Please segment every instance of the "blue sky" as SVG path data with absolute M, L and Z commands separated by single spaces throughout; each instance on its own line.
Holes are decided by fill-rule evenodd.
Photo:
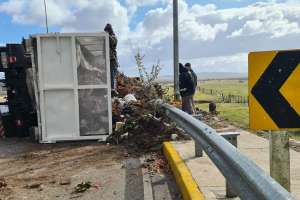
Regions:
M 1 32 L 0 39 L 0 44 L 4 44 L 10 42 L 20 42 L 22 37 L 27 37 L 29 34 L 45 32 L 45 29 L 42 24 L 25 25 L 18 23 L 12 23 L 12 17 L 4 12 L 0 12 L 0 34 Z M 228 8 L 245 6 L 257 2 L 253 0 L 240 0 L 242 1 L 234 0 L 187 0 L 188 5 L 191 6 L 195 4 L 215 4 L 219 8 Z M 145 15 L 150 10 L 164 5 L 161 3 L 159 3 L 154 5 L 142 7 L 137 10 L 129 24 L 130 28 L 134 29 L 137 24 L 142 21 Z M 50 29 L 53 32 L 59 32 L 61 27 L 57 26 L 51 26 Z M 120 3 L 126 7 L 126 0 L 121 0 Z M 0 0 L 0 4 L 8 1 L 6 0 Z
M 179 0 L 180 24 L 180 62 L 191 62 L 196 72 L 234 72 L 247 73 L 247 54 L 252 51 L 279 49 L 299 48 L 295 41 L 300 41 L 300 27 L 299 23 L 300 11 L 300 0 L 263 0 L 259 1 L 249 0 Z M 146 56 L 144 60 L 146 66 L 150 67 L 159 60 L 163 68 L 161 72 L 165 75 L 172 74 L 172 1 L 167 0 L 52 0 L 47 0 L 50 32 L 78 32 L 101 31 L 107 22 L 112 23 L 119 38 L 118 48 L 121 71 L 133 75 L 137 73 L 134 56 L 139 48 Z M 45 32 L 42 0 L 0 0 L 0 44 L 12 42 L 20 42 L 22 38 L 32 34 Z

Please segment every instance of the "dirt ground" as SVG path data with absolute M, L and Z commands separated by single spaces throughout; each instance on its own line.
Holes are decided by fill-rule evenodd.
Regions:
M 75 186 L 83 181 L 91 181 L 93 172 L 98 169 L 110 170 L 117 166 L 118 170 L 122 167 L 122 163 L 128 156 L 125 149 L 119 146 L 109 146 L 104 144 L 100 144 L 96 142 L 90 142 L 51 144 L 39 144 L 32 142 L 28 139 L 6 139 L 0 141 L 0 200 L 17 199 L 63 199 L 78 198 L 82 194 L 77 194 L 73 193 Z M 107 180 L 102 180 L 99 178 L 91 190 L 99 190 L 107 185 L 110 180 L 106 177 Z M 1 185 L 1 179 L 5 184 Z
M 146 199 L 147 194 L 145 189 L 145 185 L 152 185 L 152 191 L 150 195 L 155 197 L 155 199 L 176 200 L 180 200 L 181 198 L 174 181 L 168 170 L 168 165 L 160 152 L 153 152 L 147 155 L 128 153 L 126 147 L 120 145 L 116 146 L 95 142 L 80 142 L 49 144 L 39 144 L 34 142 L 27 138 L 13 139 L 0 139 L 0 200 L 51 200 L 55 199 L 62 200 L 68 199 L 91 200 L 97 199 L 104 200 L 137 200 Z M 89 183 L 89 188 L 81 193 L 75 191 L 76 186 L 81 183 Z M 145 177 L 149 177 L 150 182 L 145 183 Z

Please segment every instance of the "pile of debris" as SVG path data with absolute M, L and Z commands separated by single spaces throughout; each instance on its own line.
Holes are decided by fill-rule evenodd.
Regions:
M 114 132 L 107 141 L 114 144 L 125 144 L 129 146 L 131 150 L 142 151 L 151 151 L 160 149 L 163 142 L 173 139 L 187 139 L 188 137 L 173 124 L 168 123 L 167 118 L 157 115 L 158 111 L 153 107 L 152 101 L 158 99 L 163 99 L 165 92 L 161 85 L 157 83 L 149 84 L 144 83 L 141 79 L 128 77 L 123 74 L 119 74 L 117 80 L 117 88 L 118 96 L 113 98 L 112 108 L 114 127 Z
M 196 108 L 196 115 L 195 117 L 211 127 L 215 129 L 219 129 L 226 128 L 228 126 L 226 122 L 225 124 L 225 120 L 219 118 L 218 115 L 219 113 L 215 111 L 216 112 L 208 112 L 204 110 L 202 110 L 198 108 Z

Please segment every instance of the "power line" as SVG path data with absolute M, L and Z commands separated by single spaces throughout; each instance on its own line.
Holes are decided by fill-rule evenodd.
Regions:
M 44 0 L 44 6 L 45 16 L 46 30 L 47 34 L 49 32 L 48 27 L 48 22 L 47 9 L 46 0 Z

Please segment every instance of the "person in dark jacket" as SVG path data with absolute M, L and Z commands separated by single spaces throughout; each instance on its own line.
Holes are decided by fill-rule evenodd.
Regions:
M 179 82 L 180 94 L 182 98 L 182 110 L 187 113 L 192 115 L 195 114 L 194 108 L 193 107 L 192 96 L 194 92 L 194 85 L 193 78 L 191 75 L 191 74 L 188 69 L 184 67 L 180 62 L 179 65 Z
M 197 83 L 198 85 L 197 76 L 195 72 L 194 72 L 191 66 L 191 63 L 186 63 L 185 66 L 189 71 L 189 72 L 193 79 L 194 91 L 193 90 L 192 101 L 193 107 L 195 110 L 194 100 L 194 96 L 197 90 Z
M 119 63 L 118 65 L 117 50 L 117 45 L 118 41 L 116 36 L 111 25 L 112 24 L 107 24 L 103 30 L 109 34 L 109 39 L 110 57 L 110 63 L 111 81 L 111 86 L 112 92 L 117 93 L 116 90 L 116 77 L 118 73 L 118 69 Z

